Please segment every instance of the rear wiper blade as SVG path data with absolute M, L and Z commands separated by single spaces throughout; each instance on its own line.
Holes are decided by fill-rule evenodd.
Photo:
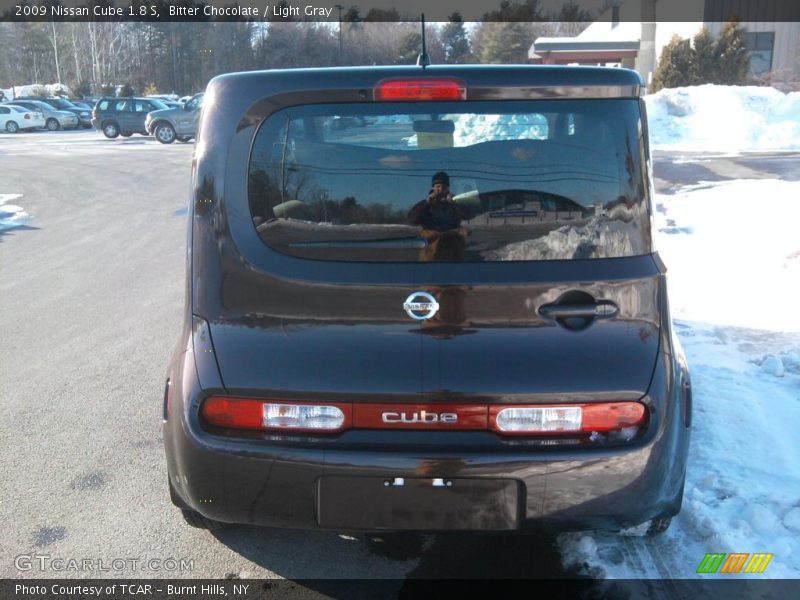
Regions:
M 301 248 L 350 248 L 354 247 L 363 248 L 423 248 L 426 241 L 418 237 L 403 236 L 405 237 L 359 240 L 326 240 L 316 241 L 294 242 L 290 243 L 288 247 Z

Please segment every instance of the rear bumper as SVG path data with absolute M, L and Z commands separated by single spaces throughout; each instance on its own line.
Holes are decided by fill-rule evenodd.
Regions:
M 327 528 L 340 530 L 379 529 L 447 530 L 470 529 L 505 530 L 552 524 L 561 529 L 617 529 L 637 525 L 652 518 L 675 515 L 680 508 L 689 437 L 670 372 L 675 363 L 668 355 L 662 355 L 651 393 L 655 416 L 650 429 L 634 447 L 551 449 L 509 446 L 489 451 L 458 451 L 455 447 L 469 447 L 469 440 L 479 443 L 492 433 L 480 432 L 461 434 L 449 444 L 437 433 L 437 445 L 429 444 L 431 432 L 379 432 L 380 443 L 369 443 L 374 431 L 351 432 L 348 447 L 283 438 L 244 440 L 212 435 L 202 429 L 196 417 L 201 394 L 191 353 L 182 362 L 192 364 L 173 380 L 172 414 L 163 426 L 171 483 L 186 505 L 209 518 L 225 522 L 308 529 Z M 470 497 L 471 509 L 465 513 L 463 503 L 449 513 L 423 514 L 440 493 L 444 503 L 458 489 L 479 489 L 479 493 Z M 385 482 L 405 479 L 405 486 L 395 494 Z M 454 482 L 452 489 L 435 488 L 435 479 Z M 494 480 L 502 490 L 484 492 Z

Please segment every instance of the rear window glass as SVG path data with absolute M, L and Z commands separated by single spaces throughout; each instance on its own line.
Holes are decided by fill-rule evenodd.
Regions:
M 644 195 L 640 115 L 636 99 L 499 102 L 355 104 L 300 106 L 278 111 L 267 118 L 258 131 L 250 160 L 248 191 L 253 223 L 264 242 L 275 250 L 302 258 L 355 261 L 497 261 L 619 257 L 646 253 Z

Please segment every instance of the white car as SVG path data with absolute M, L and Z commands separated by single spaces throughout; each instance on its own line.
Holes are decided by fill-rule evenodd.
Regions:
M 0 128 L 4 128 L 8 133 L 15 133 L 22 129 L 32 129 L 45 127 L 45 120 L 42 113 L 11 104 L 4 104 L 0 106 Z

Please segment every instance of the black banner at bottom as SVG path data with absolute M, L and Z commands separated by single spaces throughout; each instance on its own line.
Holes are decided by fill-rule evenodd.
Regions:
M 601 599 L 658 598 L 727 600 L 740 597 L 754 597 L 767 600 L 800 597 L 800 580 L 729 579 L 655 580 L 526 580 L 520 579 L 498 580 L 391 580 L 287 580 L 255 579 L 239 580 L 184 579 L 164 580 L 63 579 L 40 580 L 0 580 L 0 599 L 27 600 L 181 600 L 188 599 L 211 600 L 227 599 L 258 600 L 288 599 L 293 600 L 350 599 L 376 600 L 384 598 L 412 599 L 441 598 L 455 594 L 462 597 L 509 598 L 531 598 L 533 594 L 554 593 L 572 598 Z

